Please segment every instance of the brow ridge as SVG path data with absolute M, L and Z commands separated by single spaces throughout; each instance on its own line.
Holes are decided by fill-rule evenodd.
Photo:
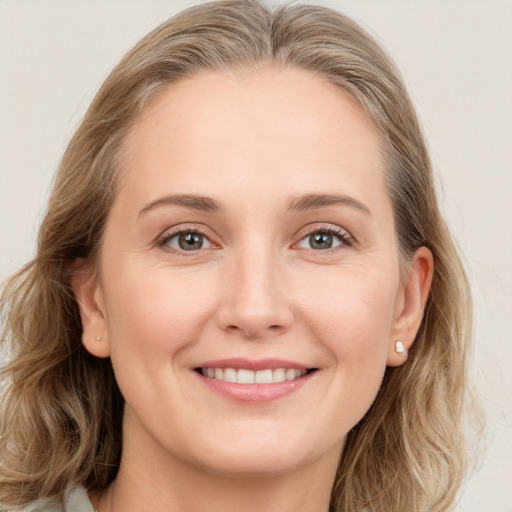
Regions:
M 144 206 L 138 213 L 139 216 L 144 214 L 158 207 L 169 205 L 174 205 L 197 210 L 209 212 L 217 212 L 221 210 L 221 207 L 219 203 L 213 199 L 209 197 L 192 194 L 176 194 L 174 195 L 168 195 L 157 199 Z
M 356 209 L 368 215 L 371 215 L 371 210 L 363 203 L 357 199 L 345 194 L 317 194 L 307 194 L 294 199 L 289 203 L 289 210 L 296 210 L 301 211 L 335 205 L 345 205 Z
M 331 194 L 315 193 L 313 194 L 307 194 L 293 199 L 289 205 L 288 210 L 295 211 L 301 211 L 335 205 L 344 205 L 352 207 L 368 215 L 372 215 L 370 209 L 362 202 L 350 196 L 343 194 Z M 138 213 L 139 216 L 158 207 L 169 205 L 174 205 L 206 212 L 218 212 L 222 210 L 221 205 L 215 200 L 209 197 L 193 194 L 177 194 L 173 195 L 168 195 L 157 199 L 144 206 Z

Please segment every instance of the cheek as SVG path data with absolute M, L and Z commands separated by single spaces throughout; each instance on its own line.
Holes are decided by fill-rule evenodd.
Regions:
M 209 289 L 205 289 L 203 279 L 201 287 L 197 275 L 189 275 L 185 272 L 179 273 L 164 268 L 146 269 L 133 273 L 112 272 L 109 276 L 109 293 L 106 297 L 108 316 L 108 328 L 112 363 L 119 387 L 128 405 L 139 415 L 150 415 L 158 406 L 170 412 L 181 408 L 179 397 L 186 395 L 179 377 L 183 372 L 185 355 L 198 341 L 206 323 L 210 317 L 214 299 Z M 182 390 L 176 393 L 164 393 L 165 389 Z
M 380 381 L 386 365 L 387 353 L 395 315 L 395 308 L 399 279 L 398 271 L 393 271 L 391 266 L 388 272 L 373 272 L 362 269 L 357 272 L 340 272 L 330 278 L 324 287 L 322 294 L 312 292 L 304 296 L 303 316 L 308 319 L 309 330 L 316 333 L 317 338 L 335 360 L 341 379 L 375 383 Z
M 150 372 L 150 364 L 163 365 L 173 360 L 167 356 L 175 356 L 183 348 L 195 343 L 214 306 L 213 286 L 204 287 L 205 278 L 196 274 L 184 272 L 179 273 L 162 268 L 157 270 L 144 269 L 137 273 L 112 272 L 109 278 L 110 286 L 105 286 L 109 292 L 106 298 L 109 335 L 112 351 L 113 363 L 118 366 L 128 360 L 136 357 L 138 367 L 144 367 L 146 362 Z
M 395 306 L 399 285 L 399 279 L 398 270 L 391 265 L 386 269 L 381 268 L 375 269 L 362 268 L 358 269 L 343 269 L 333 272 L 319 285 L 319 281 L 313 277 L 305 288 L 302 295 L 303 309 L 310 312 L 325 328 L 338 333 L 355 341 L 360 339 L 362 343 L 373 340 L 377 342 L 378 338 L 389 334 L 393 322 Z

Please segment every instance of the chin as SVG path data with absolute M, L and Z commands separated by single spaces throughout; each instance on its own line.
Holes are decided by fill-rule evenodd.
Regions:
M 210 473 L 212 473 L 227 477 L 243 479 L 265 478 L 274 477 L 292 472 L 304 466 L 308 466 L 308 461 L 302 461 L 282 456 L 274 456 L 269 458 L 259 457 L 250 459 L 248 456 L 230 457 L 224 457 L 214 460 L 202 461 L 204 469 Z
M 224 443 L 202 450 L 198 458 L 201 465 L 209 472 L 236 478 L 262 478 L 286 474 L 307 466 L 322 456 L 323 450 L 313 448 L 307 449 L 304 443 L 287 444 L 274 442 L 264 443 L 261 434 L 257 439 L 246 443 Z

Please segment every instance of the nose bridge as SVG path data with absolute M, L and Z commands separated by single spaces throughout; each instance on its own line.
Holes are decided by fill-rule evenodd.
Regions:
M 277 335 L 286 331 L 289 327 L 293 318 L 289 305 L 289 298 L 286 292 L 282 265 L 279 256 L 267 239 L 264 243 L 258 236 L 244 242 L 234 253 L 228 264 L 226 284 L 223 304 L 221 308 L 221 323 L 223 328 L 241 333 L 250 338 L 268 337 Z

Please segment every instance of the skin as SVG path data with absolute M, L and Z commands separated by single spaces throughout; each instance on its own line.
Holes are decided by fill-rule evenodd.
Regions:
M 332 483 L 347 432 L 360 420 L 373 402 L 387 366 L 404 364 L 408 353 L 397 354 L 394 343 L 400 339 L 408 349 L 417 332 L 430 286 L 433 265 L 431 253 L 423 247 L 413 257 L 407 279 L 401 280 L 392 207 L 385 185 L 379 135 L 357 105 L 340 89 L 302 70 L 266 68 L 257 71 L 205 72 L 170 86 L 147 106 L 125 142 L 120 186 L 106 225 L 98 269 L 84 269 L 73 277 L 73 287 L 81 308 L 85 348 L 98 357 L 110 357 L 126 403 L 123 431 L 123 454 L 119 474 L 112 487 L 90 497 L 97 510 L 135 511 L 327 511 Z M 241 402 L 211 391 L 193 369 L 203 362 L 234 357 L 251 359 L 276 358 L 294 361 L 316 370 L 299 390 L 277 399 L 260 403 Z M 213 211 L 156 200 L 175 194 L 197 195 L 213 199 L 221 208 Z M 179 250 L 177 231 L 198 231 L 204 236 L 202 248 L 190 251 Z M 310 234 L 335 229 L 330 249 L 312 247 Z M 308 201 L 298 208 L 298 199 L 313 195 L 343 195 L 343 201 Z

